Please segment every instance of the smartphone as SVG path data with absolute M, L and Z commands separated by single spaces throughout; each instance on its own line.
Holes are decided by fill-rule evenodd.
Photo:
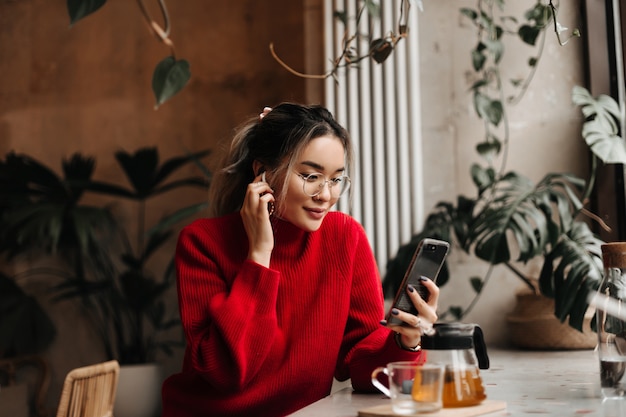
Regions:
M 268 211 L 270 216 L 274 213 L 275 209 L 275 205 L 273 202 L 269 202 L 267 206 L 268 206 Z M 264 171 L 262 171 L 262 176 L 261 181 L 263 182 L 267 182 L 266 179 L 266 172 Z
M 444 262 L 449 250 L 449 243 L 445 241 L 429 238 L 425 238 L 418 244 L 401 284 L 395 296 L 386 318 L 388 324 L 399 325 L 403 325 L 406 323 L 392 315 L 391 310 L 394 308 L 417 315 L 418 313 L 409 297 L 406 288 L 410 283 L 419 293 L 423 299 L 428 300 L 429 294 L 427 289 L 421 282 L 419 277 L 424 276 L 435 282 Z

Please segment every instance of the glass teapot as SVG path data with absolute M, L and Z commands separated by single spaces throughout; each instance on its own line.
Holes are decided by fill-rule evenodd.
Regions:
M 489 361 L 481 327 L 475 324 L 455 323 L 435 323 L 433 334 L 422 336 L 421 345 L 423 350 L 427 351 L 425 360 L 429 363 L 437 363 L 445 365 L 443 396 L 443 408 L 462 407 L 480 404 L 486 397 L 485 391 L 478 369 L 489 369 Z

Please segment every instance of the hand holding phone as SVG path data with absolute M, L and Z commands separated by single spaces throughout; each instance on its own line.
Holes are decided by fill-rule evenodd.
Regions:
M 427 301 L 429 297 L 429 292 L 420 280 L 422 276 L 426 277 L 435 282 L 449 250 L 449 243 L 441 240 L 425 238 L 418 245 L 400 286 L 396 294 L 391 307 L 385 319 L 389 325 L 408 325 L 396 317 L 391 313 L 394 308 L 415 315 L 419 315 L 407 292 L 407 286 L 410 284 L 415 288 L 423 299 Z

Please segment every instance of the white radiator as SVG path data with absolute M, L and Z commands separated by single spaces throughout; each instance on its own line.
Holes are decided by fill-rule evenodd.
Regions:
M 413 233 L 422 227 L 424 216 L 423 200 L 421 136 L 418 31 L 418 9 L 413 1 L 409 16 L 409 36 L 398 43 L 395 51 L 381 65 L 370 59 L 362 60 L 359 66 L 340 70 L 337 82 L 331 77 L 326 80 L 325 104 L 333 113 L 340 123 L 350 131 L 356 150 L 356 165 L 350 173 L 353 185 L 353 202 L 343 197 L 337 209 L 350 213 L 364 226 L 375 254 L 379 269 L 383 275 L 388 259 L 396 254 L 399 246 L 409 241 Z M 324 0 L 325 60 L 329 63 L 341 54 L 345 28 L 342 22 L 333 17 L 333 11 L 347 11 L 349 21 L 348 32 L 354 34 L 359 0 Z M 354 45 L 358 47 L 358 56 L 367 53 L 370 40 L 380 38 L 392 30 L 397 31 L 401 0 L 381 0 L 381 17 L 373 17 L 366 14 L 361 18 L 359 32 L 370 35 Z

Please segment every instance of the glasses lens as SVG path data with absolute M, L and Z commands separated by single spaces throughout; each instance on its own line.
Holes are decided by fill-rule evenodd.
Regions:
M 350 179 L 346 176 L 336 178 L 334 183 L 332 181 L 334 180 L 331 180 L 331 184 L 333 184 L 333 185 L 331 189 L 333 196 L 338 197 L 342 195 L 348 190 L 350 183 Z
M 319 194 L 327 183 L 330 189 L 331 195 L 334 197 L 338 197 L 344 193 L 349 188 L 350 180 L 347 176 L 343 176 L 332 178 L 328 180 L 321 174 L 310 174 L 306 176 L 302 176 L 304 193 L 310 196 L 315 196 Z

